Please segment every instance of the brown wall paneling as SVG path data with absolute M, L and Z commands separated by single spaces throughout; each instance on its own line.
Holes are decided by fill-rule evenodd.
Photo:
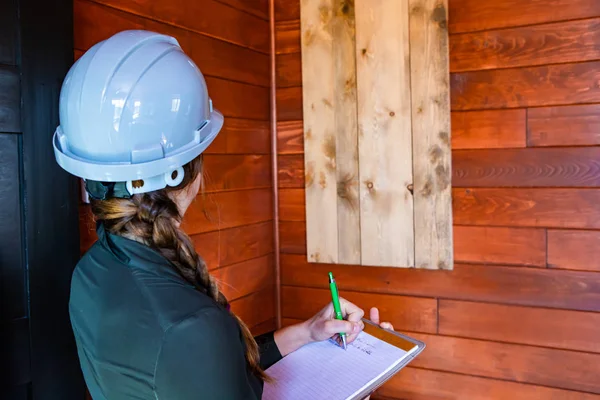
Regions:
M 527 136 L 529 146 L 565 146 L 600 145 L 600 105 L 596 104 L 590 105 L 583 105 L 529 109 L 527 115 L 527 125 L 528 129 Z
M 300 24 L 299 20 L 292 20 L 290 21 L 282 21 L 276 23 L 275 39 L 276 49 L 276 54 L 299 53 L 301 48 L 300 31 Z
M 271 152 L 270 145 L 270 129 L 268 121 L 249 120 L 230 118 L 226 118 L 222 130 L 211 145 L 206 149 L 205 154 L 268 154 Z
M 451 141 L 452 149 L 499 148 L 521 148 L 526 146 L 526 121 L 527 111 L 524 109 L 517 109 L 513 110 L 500 110 L 457 112 L 451 112 Z
M 268 21 L 269 17 L 269 0 L 220 0 L 221 2 L 229 5 L 240 10 L 242 10 L 256 16 Z
M 600 260 L 596 251 L 600 246 L 600 231 L 574 230 L 548 230 L 548 267 L 579 270 L 587 270 L 600 272 Z
M 279 121 L 277 124 L 277 152 L 280 154 L 303 154 L 304 150 L 303 127 L 303 121 Z

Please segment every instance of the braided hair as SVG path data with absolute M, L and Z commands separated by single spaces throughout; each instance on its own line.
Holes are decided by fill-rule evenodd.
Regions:
M 158 251 L 169 260 L 179 274 L 199 291 L 207 295 L 219 304 L 229 309 L 228 301 L 220 291 L 215 280 L 209 273 L 207 265 L 201 256 L 197 253 L 189 236 L 179 227 L 182 217 L 177 205 L 170 195 L 173 191 L 186 190 L 197 177 L 202 175 L 203 166 L 202 155 L 184 166 L 184 178 L 180 185 L 174 188 L 170 187 L 147 193 L 137 194 L 128 199 L 114 197 L 103 200 L 91 200 L 92 211 L 96 219 L 104 224 L 105 228 L 111 233 L 129 238 L 145 244 Z M 240 326 L 246 346 L 246 360 L 253 373 L 265 382 L 268 378 L 260 366 L 258 346 L 246 324 L 236 315 L 230 311 Z

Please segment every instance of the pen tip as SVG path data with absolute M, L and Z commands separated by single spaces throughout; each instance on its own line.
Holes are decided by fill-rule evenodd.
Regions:
M 345 336 L 342 337 L 343 347 L 345 351 L 347 348 L 347 344 Z

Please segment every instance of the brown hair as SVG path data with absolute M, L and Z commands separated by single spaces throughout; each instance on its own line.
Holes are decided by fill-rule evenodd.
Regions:
M 158 251 L 167 258 L 183 278 L 195 286 L 197 290 L 201 291 L 223 306 L 228 306 L 227 300 L 220 291 L 215 280 L 209 273 L 206 263 L 196 251 L 190 238 L 179 226 L 182 218 L 176 204 L 169 194 L 173 192 L 186 189 L 203 171 L 202 155 L 184 166 L 184 178 L 180 185 L 146 193 L 134 195 L 131 199 L 117 198 L 111 198 L 104 200 L 91 200 L 92 211 L 97 220 L 101 221 L 109 232 L 139 241 Z M 259 353 L 257 344 L 245 323 L 231 311 L 240 326 L 246 346 L 246 359 L 253 373 L 263 380 L 269 380 L 259 364 Z

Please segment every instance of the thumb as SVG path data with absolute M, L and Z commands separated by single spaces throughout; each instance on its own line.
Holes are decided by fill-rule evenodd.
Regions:
M 349 334 L 356 333 L 360 330 L 360 326 L 358 323 L 342 320 L 333 319 L 325 322 L 324 329 L 328 335 L 333 335 L 339 333 L 344 333 Z

